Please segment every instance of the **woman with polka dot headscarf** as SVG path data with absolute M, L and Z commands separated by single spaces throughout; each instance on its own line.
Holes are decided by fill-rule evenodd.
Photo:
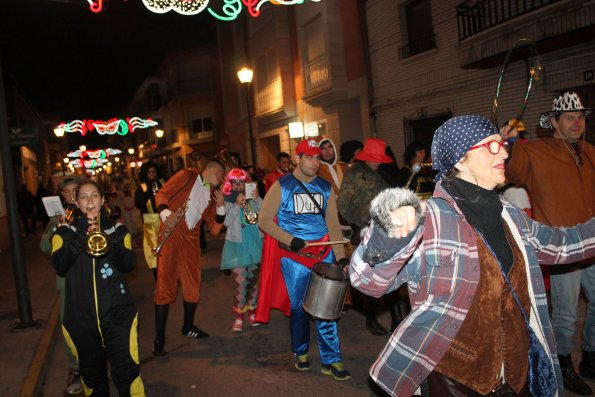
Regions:
M 75 203 L 82 213 L 70 224 L 60 224 L 52 237 L 52 263 L 58 275 L 65 278 L 65 300 L 62 330 L 66 341 L 78 363 L 85 396 L 109 396 L 109 388 L 106 362 L 110 363 L 112 379 L 118 390 L 120 396 L 140 397 L 145 395 L 140 372 L 137 330 L 138 326 L 138 313 L 125 279 L 125 274 L 131 271 L 135 264 L 130 234 L 124 225 L 114 223 L 103 210 L 104 196 L 98 184 L 90 179 L 78 185 Z M 103 255 L 92 255 L 85 249 L 87 232 L 95 230 L 104 233 L 110 241 L 109 250 Z
M 353 286 L 372 296 L 380 296 L 408 283 L 412 311 L 396 330 L 370 371 L 372 378 L 391 395 L 410 396 L 421 386 L 431 396 L 552 396 L 564 393 L 539 263 L 554 264 L 572 263 L 595 255 L 595 218 L 571 228 L 553 228 L 534 222 L 521 210 L 500 199 L 494 188 L 505 181 L 505 161 L 508 157 L 506 144 L 494 125 L 482 116 L 466 115 L 451 118 L 435 131 L 431 151 L 437 184 L 432 198 L 423 202 L 408 190 L 397 188 L 384 191 L 373 200 L 370 209 L 372 220 L 361 244 L 352 257 L 350 273 Z

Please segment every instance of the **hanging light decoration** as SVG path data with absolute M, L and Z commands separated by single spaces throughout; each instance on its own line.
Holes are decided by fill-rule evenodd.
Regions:
M 221 0 L 216 8 L 208 7 L 210 0 L 143 0 L 143 3 L 150 11 L 161 14 L 173 11 L 183 15 L 195 15 L 207 9 L 212 16 L 223 21 L 231 21 L 236 19 L 245 7 L 250 16 L 255 18 L 260 15 L 260 9 L 264 3 L 270 2 L 274 5 L 292 5 L 303 4 L 306 0 Z M 322 0 L 308 0 L 312 2 L 318 2 Z M 213 1 L 211 5 L 217 2 Z
M 145 119 L 138 117 L 131 117 L 133 118 L 121 119 L 113 118 L 107 121 L 94 120 L 90 119 L 86 120 L 75 120 L 67 123 L 63 122 L 54 129 L 62 129 L 66 132 L 72 133 L 77 132 L 84 136 L 85 136 L 87 132 L 96 130 L 101 135 L 115 135 L 113 134 L 125 135 L 138 129 L 142 129 L 158 125 L 158 123 L 149 118 Z
M 66 157 L 75 158 L 84 158 L 86 155 L 90 158 L 106 158 L 112 155 L 120 154 L 123 152 L 118 149 L 106 148 L 108 149 L 85 150 L 81 150 L 81 149 L 68 153 Z

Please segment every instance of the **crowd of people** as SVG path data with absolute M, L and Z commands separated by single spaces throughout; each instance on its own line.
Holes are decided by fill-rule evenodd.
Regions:
M 430 147 L 417 141 L 408 145 L 400 168 L 390 147 L 382 140 L 348 141 L 338 146 L 331 139 L 305 140 L 297 145 L 294 158 L 283 152 L 277 156 L 277 168 L 267 174 L 259 167 L 243 167 L 222 157 L 209 158 L 200 169 L 184 168 L 165 181 L 158 164 L 148 160 L 140 170 L 138 188 L 133 180 L 122 180 L 116 193 L 109 198 L 95 181 L 66 177 L 59 188 L 66 215 L 49 218 L 39 247 L 51 256 L 61 297 L 62 326 L 72 379 L 66 393 L 107 396 L 108 368 L 121 396 L 145 396 L 138 358 L 137 313 L 124 277 L 135 265 L 131 234 L 143 233 L 143 256 L 155 279 L 153 355 L 164 356 L 169 305 L 174 302 L 180 285 L 184 315 L 180 333 L 189 338 L 206 339 L 210 333 L 196 324 L 196 308 L 200 298 L 203 222 L 212 236 L 226 231 L 219 269 L 233 274 L 234 292 L 230 300 L 230 329 L 240 334 L 247 321 L 252 327 L 269 321 L 270 309 L 278 309 L 289 317 L 289 345 L 297 371 L 311 370 L 310 321 L 314 320 L 322 373 L 342 382 L 352 378 L 343 361 L 337 321 L 311 317 L 302 305 L 314 265 L 337 266 L 350 276 L 352 288 L 345 301 L 365 314 L 365 328 L 376 336 L 391 335 L 370 371 L 371 378 L 391 396 L 562 396 L 564 388 L 585 396 L 593 392 L 580 376 L 595 380 L 595 265 L 595 148 L 583 140 L 587 110 L 575 93 L 567 92 L 554 100 L 553 108 L 540 117 L 540 127 L 554 129 L 553 137 L 527 141 L 523 124 L 517 119 L 499 129 L 482 115 L 454 116 L 436 130 Z M 588 302 L 578 374 L 571 359 L 581 289 Z M 23 187 L 20 200 L 25 233 L 31 233 L 31 212 L 35 210 L 35 197 Z M 500 194 L 502 187 L 524 188 L 532 210 L 513 205 Z M 384 327 L 376 318 L 382 302 L 391 316 L 390 327 Z M 541 266 L 549 268 L 549 293 L 545 288 Z

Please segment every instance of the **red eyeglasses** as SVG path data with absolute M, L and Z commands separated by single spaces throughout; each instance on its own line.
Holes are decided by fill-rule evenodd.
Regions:
M 483 147 L 487 148 L 491 154 L 496 155 L 500 152 L 501 148 L 504 147 L 506 151 L 507 149 L 508 151 L 508 142 L 504 141 L 493 140 L 485 143 L 476 145 L 469 148 L 468 151 L 469 151 Z

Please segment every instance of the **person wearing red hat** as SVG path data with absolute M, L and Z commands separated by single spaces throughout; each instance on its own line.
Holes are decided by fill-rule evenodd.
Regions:
M 351 242 L 354 249 L 360 243 L 360 230 L 366 226 L 370 219 L 369 207 L 373 198 L 382 191 L 390 187 L 378 172 L 380 164 L 387 164 L 393 162 L 392 158 L 385 154 L 386 144 L 383 140 L 371 138 L 364 141 L 364 148 L 354 156 L 356 163 L 345 172 L 337 204 L 341 216 L 349 222 L 353 231 Z M 379 300 L 368 296 L 354 290 L 353 300 L 355 304 L 359 302 L 366 314 L 366 329 L 375 335 L 380 336 L 389 333 L 376 319 L 376 308 Z M 391 317 L 391 328 L 396 328 L 402 317 L 394 308 L 394 305 L 387 304 Z
M 304 140 L 296 147 L 297 165 L 294 171 L 279 178 L 269 189 L 263 201 L 259 215 L 259 226 L 266 234 L 262 257 L 260 286 L 256 317 L 257 322 L 268 322 L 270 308 L 278 308 L 290 317 L 291 345 L 295 358 L 294 367 L 301 371 L 309 370 L 311 365 L 308 353 L 310 321 L 309 317 L 302 307 L 302 303 L 313 265 L 320 262 L 331 263 L 337 259 L 340 266 L 348 265 L 349 261 L 345 256 L 344 248 L 342 244 L 306 246 L 307 243 L 343 240 L 338 218 L 335 195 L 329 183 L 317 175 L 320 164 L 320 148 L 315 140 Z M 351 375 L 343 367 L 336 321 L 326 321 L 315 319 L 318 344 L 322 365 L 321 372 L 341 381 L 350 379 Z M 278 245 L 279 249 L 272 249 Z

